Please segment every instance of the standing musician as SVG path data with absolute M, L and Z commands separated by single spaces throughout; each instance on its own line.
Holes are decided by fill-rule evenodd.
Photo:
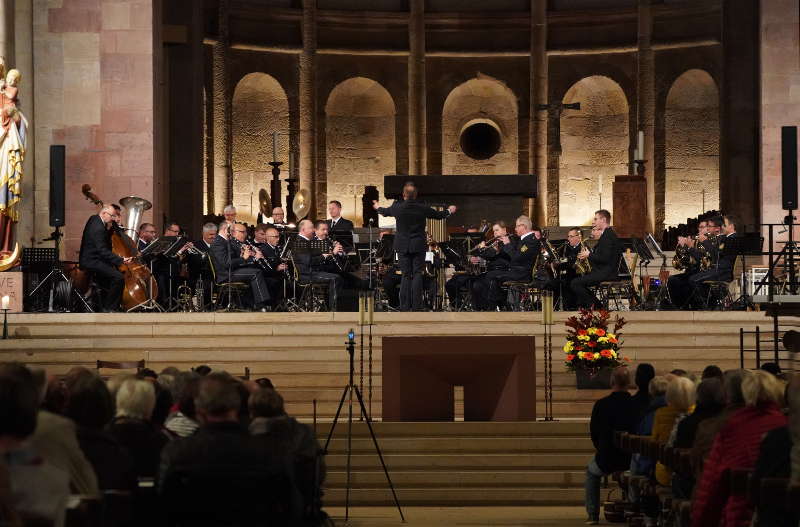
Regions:
M 486 271 L 471 277 L 470 284 L 473 303 L 473 308 L 477 311 L 483 311 L 488 309 L 489 272 L 509 271 L 510 254 L 502 250 L 503 244 L 502 239 L 508 236 L 508 228 L 504 221 L 498 220 L 492 224 L 490 240 L 479 243 L 475 256 L 472 256 L 470 262 L 478 265 L 482 259 L 486 262 Z M 461 277 L 455 276 L 446 284 L 448 288 L 448 296 L 457 291 L 450 282 Z M 450 295 L 451 303 L 454 297 Z
M 211 246 L 211 254 L 216 271 L 216 280 L 218 284 L 229 282 L 229 265 L 230 267 L 230 281 L 240 281 L 249 283 L 253 298 L 255 310 L 266 311 L 269 305 L 269 293 L 261 269 L 254 264 L 254 257 L 261 257 L 260 251 L 253 251 L 249 245 L 242 245 L 246 237 L 246 229 L 244 225 L 236 223 L 230 227 L 231 231 L 229 236 L 229 226 L 227 222 L 222 222 Z
M 262 270 L 269 290 L 273 308 L 277 305 L 283 295 L 283 284 L 287 268 L 287 264 L 281 261 L 280 247 L 279 246 L 280 235 L 277 229 L 273 226 L 269 225 L 259 224 L 254 231 L 254 246 L 260 250 L 270 267 L 270 271 Z
M 690 279 L 694 296 L 702 299 L 707 298 L 708 288 L 704 281 L 720 281 L 729 282 L 733 280 L 733 269 L 737 256 L 736 228 L 740 221 L 735 215 L 725 215 L 722 219 L 722 233 L 709 242 L 711 246 L 706 255 L 706 268 L 693 275 Z M 719 224 L 719 219 L 713 220 L 715 226 Z
M 311 250 L 308 246 L 309 242 L 314 239 L 315 233 L 314 225 L 311 220 L 305 219 L 298 224 L 298 233 L 293 250 L 293 260 L 301 280 L 317 283 L 328 283 L 328 306 L 330 311 L 335 311 L 337 306 L 337 298 L 342 289 L 343 279 L 339 274 L 330 271 L 329 264 L 333 265 L 333 258 L 341 258 L 343 252 L 339 246 L 340 253 L 336 255 L 331 247 L 332 252 L 321 254 Z
M 698 225 L 698 234 L 696 238 L 689 236 L 679 236 L 676 251 L 676 255 L 673 259 L 673 265 L 678 269 L 683 269 L 682 273 L 670 276 L 667 282 L 669 297 L 674 307 L 678 309 L 685 309 L 691 297 L 692 286 L 690 280 L 692 276 L 700 271 L 701 255 L 701 246 L 708 251 L 712 249 L 708 234 L 713 224 L 711 220 L 701 220 Z
M 417 188 L 414 182 L 409 181 L 404 184 L 402 194 L 402 200 L 397 200 L 388 208 L 380 207 L 377 201 L 373 201 L 373 207 L 379 214 L 396 218 L 396 233 L 394 241 L 394 251 L 398 253 L 400 267 L 403 274 L 401 283 L 400 302 L 400 310 L 405 311 L 422 311 L 423 269 L 427 246 L 425 233 L 426 219 L 444 219 L 456 212 L 456 207 L 451 205 L 445 211 L 438 211 L 424 204 L 417 200 Z
M 611 215 L 607 210 L 602 209 L 595 212 L 593 226 L 593 237 L 595 232 L 599 235 L 597 244 L 592 252 L 586 248 L 577 255 L 578 260 L 588 260 L 592 268 L 590 273 L 576 278 L 571 281 L 570 286 L 576 297 L 576 303 L 579 308 L 591 308 L 598 303 L 589 287 L 605 281 L 618 279 L 619 265 L 623 250 L 621 242 L 611 227 Z
M 123 258 L 113 253 L 111 249 L 111 241 L 109 237 L 109 229 L 112 225 L 112 219 L 114 215 L 114 209 L 112 205 L 105 205 L 98 214 L 91 216 L 87 221 L 82 236 L 79 260 L 80 267 L 85 270 L 94 273 L 96 280 L 101 283 L 107 290 L 102 309 L 105 312 L 112 312 L 118 310 L 124 285 L 124 275 L 116 268 L 121 264 L 130 262 L 133 258 Z
M 338 233 L 352 233 L 354 226 L 353 222 L 341 217 L 342 204 L 337 200 L 331 200 L 328 205 L 328 212 L 331 218 L 326 222 L 329 227 L 329 231 L 331 234 Z
M 143 223 L 139 226 L 138 233 L 138 249 L 140 252 L 148 246 L 156 237 L 156 230 L 155 226 L 151 223 Z
M 486 306 L 490 311 L 499 310 L 501 306 L 505 306 L 506 302 L 502 294 L 502 283 L 509 281 L 519 281 L 531 279 L 534 266 L 541 251 L 541 242 L 536 238 L 530 218 L 524 215 L 517 218 L 514 229 L 519 239 L 513 239 L 509 235 L 501 236 L 502 245 L 499 251 L 504 252 L 509 262 L 507 270 L 499 270 L 488 272 L 486 278 L 488 285 Z

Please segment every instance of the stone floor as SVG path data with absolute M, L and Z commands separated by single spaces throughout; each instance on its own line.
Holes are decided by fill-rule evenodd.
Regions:
M 405 507 L 403 511 L 406 518 L 406 523 L 402 523 L 396 508 L 388 507 L 354 507 L 350 509 L 350 522 L 344 523 L 345 512 L 343 507 L 334 507 L 326 509 L 338 525 L 346 525 L 359 527 L 374 526 L 402 526 L 425 527 L 466 526 L 523 526 L 554 527 L 583 525 L 586 517 L 584 509 L 580 507 L 553 507 L 540 506 L 536 507 Z

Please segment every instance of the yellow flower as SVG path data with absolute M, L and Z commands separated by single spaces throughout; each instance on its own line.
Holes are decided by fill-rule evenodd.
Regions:
M 593 355 L 594 359 L 599 359 L 600 357 L 600 353 L 594 353 Z
M 565 353 L 569 353 L 573 350 L 574 346 L 572 342 L 573 341 L 567 341 L 563 348 L 563 349 Z
M 609 338 L 616 338 L 616 335 L 613 333 L 608 332 L 606 336 Z
M 607 337 L 600 337 L 596 340 L 601 343 L 605 343 L 608 342 L 609 338 Z
M 598 328 L 590 327 L 587 331 L 588 334 L 592 335 L 596 334 Z
M 613 358 L 617 358 L 618 356 L 617 352 L 613 350 L 610 350 L 611 354 Z
M 577 340 L 585 341 L 589 341 L 590 339 L 591 338 L 587 335 L 581 335 L 577 337 L 579 339 Z

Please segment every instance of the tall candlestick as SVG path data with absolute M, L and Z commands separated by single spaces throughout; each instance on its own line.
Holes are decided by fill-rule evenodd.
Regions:
M 644 132 L 640 130 L 638 133 L 637 152 L 636 156 L 636 160 L 643 160 L 645 155 L 644 148 Z
M 9 295 L 4 295 L 0 301 L 0 309 L 9 309 L 10 299 Z
M 273 132 L 273 162 L 277 162 L 278 144 L 278 132 L 276 131 L 277 132 Z

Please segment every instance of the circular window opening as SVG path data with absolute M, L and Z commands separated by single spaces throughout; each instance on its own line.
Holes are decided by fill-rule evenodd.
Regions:
M 479 122 L 465 127 L 460 136 L 460 145 L 463 152 L 472 159 L 481 160 L 489 159 L 499 152 L 501 144 L 501 139 L 500 134 L 496 127 L 484 122 Z

